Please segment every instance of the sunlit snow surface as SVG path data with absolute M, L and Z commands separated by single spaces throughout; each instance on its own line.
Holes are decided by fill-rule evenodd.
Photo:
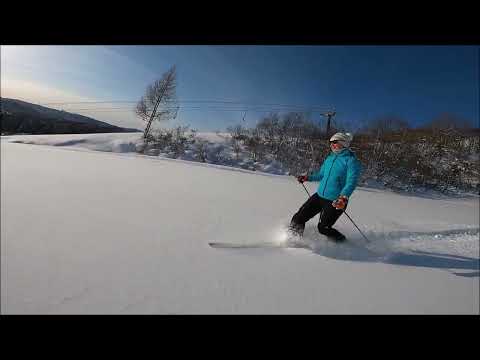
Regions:
M 202 163 L 140 155 L 135 152 L 140 134 L 95 134 L 91 135 L 20 136 L 1 137 L 1 177 L 2 313 L 160 313 L 286 314 L 297 313 L 336 314 L 403 313 L 425 314 L 446 313 L 479 313 L 479 198 L 472 196 L 457 197 L 415 196 L 398 194 L 378 189 L 360 187 L 354 192 L 347 212 L 368 238 L 368 243 L 346 216 L 342 216 L 334 226 L 348 237 L 345 243 L 333 243 L 317 233 L 318 216 L 307 222 L 302 246 L 288 246 L 286 229 L 291 217 L 306 199 L 305 191 L 292 177 Z M 244 245 L 233 249 L 209 247 L 210 242 Z M 217 134 L 205 134 L 209 141 L 222 142 Z M 247 247 L 264 242 L 277 246 Z M 313 193 L 317 184 L 306 183 L 308 190 Z

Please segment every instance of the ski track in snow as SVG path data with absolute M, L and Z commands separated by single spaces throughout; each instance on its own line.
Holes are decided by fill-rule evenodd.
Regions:
M 77 302 L 81 299 L 85 298 L 90 292 L 90 288 L 88 286 L 83 288 L 79 291 L 74 292 L 69 295 L 63 296 L 59 301 L 49 302 L 45 305 L 40 306 L 36 313 L 43 314 L 47 314 L 58 310 L 59 307 L 66 306 L 70 305 L 72 303 Z
M 480 260 L 479 247 L 480 227 L 469 227 L 439 231 L 426 232 L 396 231 L 387 232 L 363 231 L 369 240 L 368 244 L 359 233 L 348 237 L 348 241 L 338 243 L 328 240 L 316 231 L 315 227 L 307 225 L 302 245 L 295 247 L 287 247 L 278 242 L 278 247 L 268 243 L 263 247 L 259 244 L 255 244 L 251 247 L 247 247 L 249 243 L 245 242 L 246 247 L 235 248 L 235 245 L 242 245 L 233 243 L 231 248 L 226 247 L 221 249 L 247 252 L 262 251 L 306 251 L 333 259 L 347 261 L 376 262 L 394 265 L 424 267 L 451 270 L 452 274 L 460 276 L 479 276 L 479 266 Z M 455 272 L 454 270 L 474 271 L 469 273 Z M 287 230 L 285 225 L 282 231 Z

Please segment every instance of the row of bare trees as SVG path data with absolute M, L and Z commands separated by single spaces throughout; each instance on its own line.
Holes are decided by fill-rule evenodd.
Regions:
M 309 171 L 318 165 L 328 149 L 328 145 L 325 140 L 325 135 L 319 125 L 310 120 L 308 114 L 293 112 L 281 115 L 277 113 L 273 113 L 261 119 L 256 127 L 248 129 L 239 125 L 227 128 L 231 138 L 233 150 L 237 156 L 243 149 L 249 153 L 250 157 L 254 163 L 262 162 L 266 162 L 274 160 L 282 164 L 285 169 L 291 174 L 295 174 L 305 171 Z
M 480 191 L 480 149 L 479 140 L 480 130 L 472 127 L 451 115 L 444 114 L 420 128 L 413 128 L 406 121 L 396 117 L 388 117 L 377 119 L 368 123 L 357 133 L 351 146 L 363 165 L 362 182 L 368 179 L 375 179 L 391 188 L 405 189 L 422 187 L 445 191 L 456 189 Z M 284 115 L 272 114 L 262 119 L 255 128 L 247 129 L 239 125 L 228 129 L 231 136 L 233 149 L 238 153 L 243 146 L 254 161 L 278 160 L 290 174 L 308 173 L 318 168 L 329 153 L 328 137 L 317 124 L 308 119 L 305 114 L 290 113 Z

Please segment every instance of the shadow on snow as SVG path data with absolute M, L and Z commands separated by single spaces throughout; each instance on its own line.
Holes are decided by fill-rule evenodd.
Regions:
M 408 249 L 395 249 L 394 245 L 395 241 L 406 239 L 413 242 L 420 241 L 433 243 L 437 241 L 450 241 L 456 237 L 468 235 L 478 237 L 479 229 L 462 229 L 431 232 L 394 232 L 386 234 L 376 234 L 371 232 L 366 235 L 372 241 L 368 244 L 360 237 L 351 237 L 347 242 L 335 243 L 327 240 L 311 230 L 306 237 L 310 249 L 316 254 L 335 259 L 366 262 L 380 262 L 394 265 L 411 266 L 442 269 L 467 270 L 472 271 L 468 273 L 453 272 L 456 276 L 469 277 L 479 277 L 480 258 L 462 256 L 439 252 Z

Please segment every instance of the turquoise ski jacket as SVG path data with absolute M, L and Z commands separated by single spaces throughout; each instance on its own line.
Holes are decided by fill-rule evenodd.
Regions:
M 336 154 L 332 152 L 329 154 L 318 171 L 308 176 L 308 181 L 319 181 L 320 183 L 317 190 L 318 195 L 321 197 L 332 201 L 343 195 L 350 197 L 356 187 L 361 171 L 361 164 L 352 151 L 348 149 L 343 149 L 342 151 Z

